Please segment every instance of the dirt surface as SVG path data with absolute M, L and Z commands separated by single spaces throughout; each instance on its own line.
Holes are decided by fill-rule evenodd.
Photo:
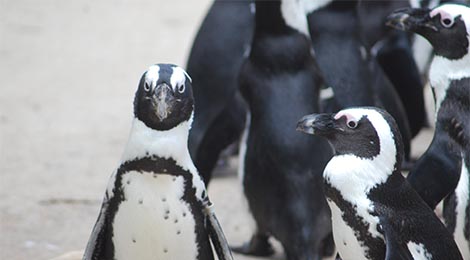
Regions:
M 188 1 L 184 0 L 138 0 L 134 1 L 114 0 L 82 0 L 72 1 L 50 0 L 0 0 L 0 259 L 47 259 L 84 248 L 98 213 L 109 175 L 117 166 L 127 138 L 131 120 L 133 96 L 140 76 L 149 65 L 159 62 L 171 62 L 184 66 L 191 43 L 201 20 L 210 4 L 209 0 Z M 236 160 L 234 158 L 210 186 L 209 192 L 229 241 L 233 244 L 239 244 L 248 239 L 253 227 L 242 198 L 239 182 L 236 177 Z M 414 154 L 420 154 L 429 142 L 430 131 L 426 131 L 416 142 Z M 255 259 L 236 255 L 235 259 Z M 283 259 L 279 252 L 273 259 Z M 70 254 L 67 259 L 77 257 Z

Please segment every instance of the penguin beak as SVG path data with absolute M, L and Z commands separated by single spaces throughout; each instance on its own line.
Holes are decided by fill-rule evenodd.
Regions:
M 296 130 L 309 134 L 316 135 L 327 135 L 331 133 L 337 129 L 335 123 L 334 114 L 311 114 L 304 117 L 298 121 L 297 125 Z
M 153 103 L 156 108 L 155 112 L 160 121 L 162 121 L 167 118 L 171 111 L 172 104 L 175 100 L 171 87 L 165 83 L 163 83 L 156 86 L 154 92 Z
M 430 30 L 434 31 L 438 31 L 438 28 L 434 25 L 430 15 L 431 10 L 424 8 L 406 8 L 404 9 L 400 9 L 395 11 L 387 17 L 386 25 L 394 28 L 399 30 L 415 32 L 419 34 L 425 33 L 425 32 Z

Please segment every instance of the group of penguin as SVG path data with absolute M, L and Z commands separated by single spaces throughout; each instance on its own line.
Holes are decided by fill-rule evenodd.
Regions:
M 110 178 L 99 215 L 88 242 L 83 260 L 212 259 L 233 259 L 231 252 L 266 257 L 274 253 L 268 238 L 273 237 L 280 242 L 288 260 L 353 259 L 377 260 L 382 259 L 470 259 L 470 7 L 462 4 L 443 4 L 433 8 L 396 6 L 407 4 L 402 1 L 348 1 L 326 0 L 231 1 L 215 0 L 195 40 L 186 71 L 177 65 L 160 63 L 150 66 L 141 77 L 134 99 L 134 117 L 128 141 L 120 165 Z M 217 219 L 206 189 L 220 152 L 239 139 L 239 173 L 250 211 L 256 223 L 251 239 L 243 245 L 230 248 Z M 434 55 L 428 73 L 436 104 L 434 138 L 427 151 L 412 167 L 406 179 L 402 173 L 402 166 L 410 164 L 410 140 L 426 125 L 421 76 L 413 57 L 410 33 L 420 34 L 433 46 Z M 434 208 L 444 199 L 444 223 L 435 215 Z M 425 6 L 429 1 L 412 1 Z

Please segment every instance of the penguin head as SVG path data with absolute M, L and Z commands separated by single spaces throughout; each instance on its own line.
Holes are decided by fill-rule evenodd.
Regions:
M 171 129 L 177 126 L 181 123 L 190 120 L 194 109 L 194 102 L 192 90 L 191 79 L 187 73 L 181 68 L 172 64 L 157 64 L 149 67 L 147 71 L 142 76 L 135 96 L 134 105 L 134 113 L 135 117 L 144 123 L 148 127 L 152 129 L 162 131 Z
M 379 155 L 389 158 L 400 165 L 403 152 L 403 147 L 400 133 L 394 119 L 386 111 L 373 107 L 356 107 L 342 110 L 334 114 L 313 114 L 305 116 L 297 123 L 297 130 L 310 134 L 317 135 L 326 138 L 331 144 L 335 150 L 336 155 L 352 155 L 364 159 L 373 159 Z
M 463 5 L 455 4 L 444 4 L 433 9 L 419 8 L 409 8 L 397 10 L 390 15 L 387 19 L 387 25 L 401 30 L 414 32 L 421 35 L 429 41 L 433 47 L 436 55 L 452 60 L 460 59 L 469 53 L 470 33 L 470 8 Z

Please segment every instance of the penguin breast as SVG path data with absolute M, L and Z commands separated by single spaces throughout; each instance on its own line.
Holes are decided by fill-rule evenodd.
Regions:
M 113 242 L 115 250 L 115 259 L 139 259 L 144 260 L 149 259 L 196 259 L 197 255 L 196 231 L 195 226 L 197 225 L 187 202 L 182 199 L 185 192 L 183 176 L 175 176 L 164 174 L 143 173 L 135 171 L 130 171 L 122 176 L 122 187 L 125 199 L 119 205 L 113 223 Z

